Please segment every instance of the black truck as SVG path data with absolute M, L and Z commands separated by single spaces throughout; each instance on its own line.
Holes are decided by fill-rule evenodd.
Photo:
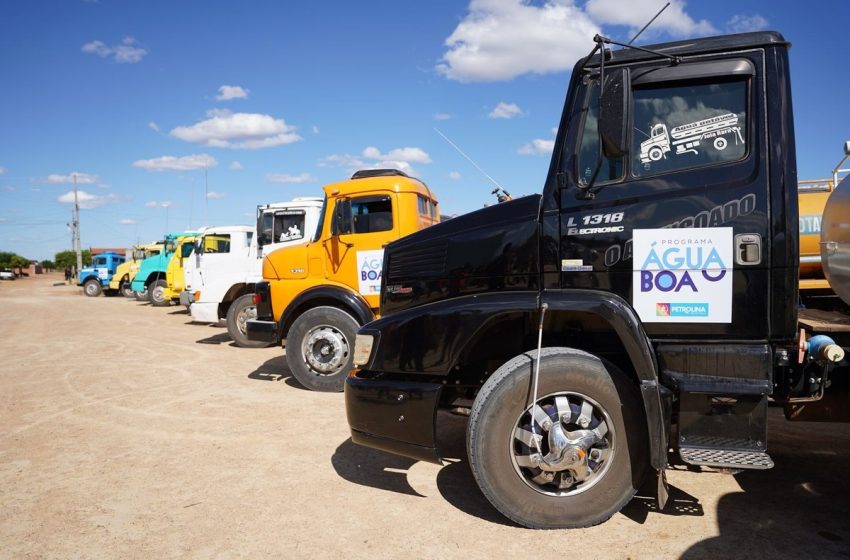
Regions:
M 380 319 L 364 326 L 357 335 L 354 364 L 344 391 L 353 442 L 425 461 L 441 462 L 437 441 L 438 409 L 468 408 L 467 450 L 470 467 L 481 490 L 500 512 L 522 525 L 539 528 L 584 527 L 605 521 L 632 498 L 647 474 L 657 473 L 660 504 L 667 500 L 664 472 L 669 460 L 730 471 L 773 467 L 767 448 L 767 405 L 813 402 L 823 395 L 830 369 L 843 360 L 842 346 L 825 337 L 808 340 L 798 329 L 798 231 L 797 180 L 787 41 L 776 32 L 758 32 L 617 49 L 607 47 L 615 42 L 597 35 L 595 49 L 573 69 L 543 194 L 524 197 L 472 212 L 393 242 L 385 250 Z M 846 379 L 832 387 L 846 390 Z

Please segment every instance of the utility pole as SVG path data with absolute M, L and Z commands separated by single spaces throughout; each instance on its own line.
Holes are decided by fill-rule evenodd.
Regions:
M 72 222 L 73 226 L 73 248 L 76 253 L 76 273 L 79 281 L 79 274 L 82 267 L 82 259 L 80 237 L 79 206 L 78 202 L 77 179 L 76 173 L 73 174 L 74 194 L 74 202 Z
M 204 167 L 205 191 L 205 204 L 204 225 L 208 225 L 208 170 L 206 164 Z

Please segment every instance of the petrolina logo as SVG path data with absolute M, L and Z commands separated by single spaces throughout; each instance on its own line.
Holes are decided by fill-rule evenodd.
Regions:
M 634 229 L 632 239 L 634 263 L 640 267 L 633 270 L 633 304 L 641 319 L 646 322 L 693 322 L 726 323 L 731 322 L 732 307 L 733 237 L 731 227 L 712 228 L 661 228 L 642 230 Z

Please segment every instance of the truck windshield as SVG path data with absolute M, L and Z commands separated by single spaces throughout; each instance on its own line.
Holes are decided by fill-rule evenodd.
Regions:
M 174 252 L 176 248 L 177 240 L 175 239 L 168 239 L 166 242 L 165 247 L 165 251 L 168 253 L 172 253 Z
M 146 258 L 146 251 L 143 249 L 137 249 L 133 251 L 133 260 L 135 261 L 142 260 Z

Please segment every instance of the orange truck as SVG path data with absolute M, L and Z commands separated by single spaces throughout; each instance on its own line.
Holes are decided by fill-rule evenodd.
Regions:
M 345 377 L 352 366 L 355 336 L 360 327 L 378 316 L 384 248 L 390 242 L 439 222 L 438 202 L 433 192 L 422 182 L 399 170 L 360 170 L 348 180 L 324 186 L 325 202 L 315 241 L 308 243 L 279 249 L 266 256 L 263 262 L 263 281 L 257 284 L 254 299 L 257 309 L 257 318 L 246 321 L 247 339 L 285 345 L 288 365 L 294 377 L 308 389 L 323 391 L 342 391 Z M 420 265 L 429 266 L 424 259 Z

